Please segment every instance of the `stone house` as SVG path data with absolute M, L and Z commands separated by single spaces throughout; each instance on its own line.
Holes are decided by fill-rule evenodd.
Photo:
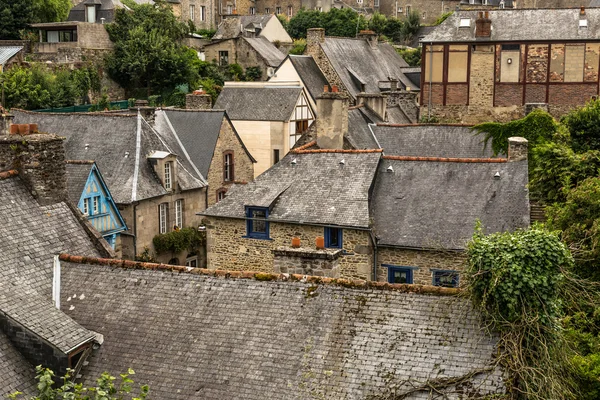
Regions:
M 236 136 L 224 112 L 200 111 L 195 112 L 157 111 L 156 117 L 152 108 L 142 109 L 145 115 L 106 113 L 81 113 L 69 114 L 37 113 L 13 110 L 17 122 L 32 121 L 37 123 L 40 130 L 54 132 L 66 138 L 66 153 L 70 160 L 94 160 L 100 169 L 115 202 L 128 228 L 127 232 L 122 233 L 115 246 L 119 256 L 131 259 L 149 249 L 150 254 L 154 253 L 153 237 L 185 227 L 198 228 L 201 219 L 195 213 L 207 207 L 210 198 L 216 198 L 215 191 L 227 188 L 229 184 L 220 182 L 210 194 L 207 177 L 228 169 L 241 179 L 252 179 L 252 163 Z M 158 254 L 157 259 L 163 262 L 170 261 L 177 264 L 202 265 L 204 254 L 183 251 L 178 254 Z M 228 162 L 224 161 L 224 154 L 229 151 Z
M 306 92 L 298 82 L 226 82 L 224 87 L 214 106 L 215 109 L 226 110 L 237 132 L 252 156 L 257 160 L 254 169 L 254 176 L 259 175 L 283 158 L 299 139 L 310 127 L 315 119 L 315 112 L 311 107 Z
M 218 26 L 217 31 L 213 37 L 214 40 L 231 39 L 241 37 L 247 37 L 254 38 L 263 37 L 273 43 L 278 43 L 284 45 L 290 45 L 293 41 L 279 20 L 276 16 L 268 13 L 264 15 L 245 13 L 240 12 L 239 15 L 235 15 L 225 18 Z
M 114 250 L 117 243 L 121 243 L 120 235 L 128 229 L 121 214 L 96 163 L 90 160 L 66 160 L 67 180 L 67 184 L 69 199 L 81 212 L 82 214 L 103 237 Z
M 525 139 L 512 139 L 508 158 L 493 158 L 468 127 L 373 125 L 364 130 L 352 129 L 354 138 L 348 137 L 349 118 L 341 93 L 324 93 L 318 100 L 319 119 L 316 125 L 316 140 L 294 149 L 283 159 L 248 185 L 236 187 L 225 200 L 202 212 L 207 229 L 207 262 L 210 269 L 256 270 L 279 273 L 293 273 L 430 285 L 457 286 L 464 261 L 464 249 L 478 218 L 490 233 L 529 226 L 528 179 Z M 348 143 L 361 142 L 361 149 L 351 149 Z M 323 240 L 314 250 L 313 243 Z M 299 239 L 300 246 L 290 244 Z M 331 115 L 324 119 L 328 109 Z
M 305 54 L 311 56 L 331 86 L 337 86 L 341 92 L 349 96 L 351 105 L 357 105 L 368 101 L 379 110 L 383 120 L 392 123 L 416 123 L 418 119 L 418 110 L 417 99 L 420 86 L 411 80 L 405 73 L 405 69 L 410 66 L 401 58 L 390 44 L 378 42 L 377 35 L 371 31 L 362 31 L 357 38 L 348 38 L 326 37 L 324 29 L 320 28 L 308 29 Z
M 530 105 L 545 108 L 556 118 L 598 96 L 598 60 L 600 56 L 600 41 L 597 34 L 600 24 L 600 9 L 577 9 L 520 9 L 491 11 L 487 13 L 462 11 L 455 13 L 423 39 L 422 72 L 422 88 L 420 102 L 422 116 L 434 116 L 442 120 L 475 123 L 492 120 L 505 121 L 522 117 Z

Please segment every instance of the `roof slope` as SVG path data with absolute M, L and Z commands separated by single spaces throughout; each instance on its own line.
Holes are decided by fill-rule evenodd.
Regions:
M 354 149 L 378 149 L 379 146 L 368 125 L 378 121 L 373 121 L 370 117 L 373 113 L 368 113 L 368 115 L 364 112 L 366 108 L 364 105 L 360 107 L 353 107 L 348 110 L 348 130 L 345 137 Z
M 66 167 L 67 173 L 67 188 L 70 201 L 77 206 L 81 197 L 93 166 L 92 162 L 88 163 L 67 163 Z
M 528 177 L 527 161 L 500 163 L 475 163 L 420 161 L 400 161 L 384 159 L 377 173 L 371 209 L 374 220 L 374 228 L 379 244 L 415 248 L 464 249 L 474 230 L 476 220 L 480 219 L 487 233 L 508 231 L 529 226 Z M 390 165 L 394 171 L 387 171 Z M 494 177 L 499 172 L 499 178 Z
M 5 398 L 6 395 L 11 394 L 17 391 L 23 392 L 26 395 L 33 395 L 35 391 L 35 371 L 32 365 L 15 349 L 6 335 L 0 329 L 0 375 L 2 378 L 2 385 L 0 385 L 0 398 Z
M 84 383 L 93 383 L 93 379 L 105 370 L 114 375 L 132 368 L 136 371 L 136 383 L 149 384 L 153 398 L 186 399 L 313 399 L 316 393 L 322 399 L 364 399 L 388 389 L 392 382 L 399 385 L 411 378 L 400 391 L 429 378 L 460 377 L 491 365 L 496 340 L 485 335 L 478 324 L 478 316 L 465 300 L 377 289 L 354 289 L 331 285 L 277 281 L 263 282 L 253 279 L 222 279 L 186 273 L 114 268 L 100 265 L 85 265 L 63 262 L 63 301 L 76 321 L 103 334 L 105 341 L 89 360 L 89 365 L 83 369 Z M 479 374 L 470 382 L 483 395 L 498 391 L 503 385 L 498 369 L 490 374 Z M 427 393 L 416 393 L 409 399 L 426 398 Z M 86 296 L 73 296 L 68 302 L 67 293 Z
M 590 7 L 600 7 L 600 0 L 590 0 L 589 8 Z
M 401 68 L 409 66 L 397 53 L 393 47 L 385 43 L 379 43 L 375 49 L 365 39 L 327 37 L 321 45 L 324 52 L 353 98 L 362 90 L 356 83 L 357 78 L 365 83 L 365 93 L 380 93 L 379 81 L 389 81 L 391 77 L 398 80 L 405 86 L 414 86 L 404 75 Z
M 283 87 L 279 86 L 267 87 L 258 87 L 247 85 L 249 86 L 225 86 L 221 92 L 214 106 L 215 109 L 225 109 L 232 120 L 282 121 L 287 121 L 290 119 L 295 106 L 302 91 L 302 87 Z
M 216 40 L 236 38 L 242 34 L 244 28 L 251 24 L 264 27 L 273 16 L 274 15 L 269 14 L 259 15 L 247 15 L 236 17 L 226 18 L 219 24 L 216 32 L 212 39 Z
M 312 98 L 316 101 L 316 98 L 323 93 L 324 86 L 329 84 L 327 80 L 312 57 L 313 56 L 299 55 L 289 55 L 288 57 L 309 93 Z
M 40 131 L 53 133 L 66 137 L 65 145 L 67 158 L 74 160 L 95 160 L 116 203 L 127 204 L 133 201 L 164 195 L 166 191 L 155 175 L 146 159 L 147 155 L 155 151 L 166 151 L 179 155 L 177 160 L 181 167 L 177 168 L 178 174 L 178 183 L 183 190 L 205 187 L 204 178 L 196 173 L 193 167 L 185 157 L 181 157 L 183 150 L 174 142 L 171 147 L 164 143 L 158 135 L 141 117 L 129 114 L 99 113 L 39 113 L 14 110 L 15 123 L 38 123 Z
M 478 15 L 477 11 L 458 11 L 454 13 L 421 40 L 424 42 L 465 42 L 514 41 L 523 42 L 553 40 L 562 41 L 573 41 L 592 40 L 597 41 L 600 36 L 600 9 L 591 8 L 585 11 L 588 24 L 587 28 L 579 28 L 580 8 L 572 8 L 568 9 L 509 9 L 488 11 L 492 22 L 491 38 L 475 37 L 475 21 Z M 469 28 L 459 28 L 461 18 L 469 18 L 471 22 Z
M 288 153 L 281 161 L 262 174 L 253 182 L 231 189 L 226 198 L 205 210 L 202 214 L 238 218 L 245 218 L 245 206 L 271 207 L 268 219 L 319 224 L 330 224 L 367 228 L 369 223 L 368 201 L 370 188 L 381 153 L 323 153 L 301 154 Z M 346 164 L 340 164 L 343 159 Z
M 23 49 L 23 46 L 0 46 L 0 65 L 3 65 Z
M 493 156 L 492 146 L 484 146 L 484 138 L 471 128 L 467 126 L 437 125 L 412 125 L 399 127 L 393 126 L 378 125 L 371 128 L 386 155 L 401 156 L 441 157 L 458 158 L 488 158 Z
M 285 54 L 281 52 L 278 48 L 267 39 L 263 37 L 256 38 L 243 38 L 243 40 L 247 41 L 251 47 L 255 49 L 260 56 L 266 61 L 269 66 L 274 67 L 279 66 L 281 62 L 285 59 Z

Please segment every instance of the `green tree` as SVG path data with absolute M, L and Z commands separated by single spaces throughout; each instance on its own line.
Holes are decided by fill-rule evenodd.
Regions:
M 365 18 L 350 8 L 342 8 L 344 9 L 333 8 L 327 12 L 320 12 L 316 10 L 309 10 L 302 8 L 296 15 L 289 20 L 287 27 L 288 34 L 295 39 L 306 38 L 308 28 L 324 28 L 327 36 L 351 37 L 355 37 L 358 32 L 367 28 L 367 22 Z
M 600 150 L 600 101 L 589 101 L 584 107 L 574 110 L 562 118 L 561 122 L 567 127 L 571 135 L 572 147 L 575 152 L 581 152 L 589 150 Z
M 388 24 L 388 20 L 385 15 L 378 12 L 375 12 L 371 17 L 368 23 L 368 28 L 373 31 L 378 35 L 385 34 L 387 25 Z
M 397 53 L 410 65 L 408 66 L 420 66 L 421 64 L 421 49 L 414 49 L 408 48 L 406 49 L 396 49 Z
M 20 31 L 26 29 L 30 23 L 34 21 L 35 4 L 30 0 L 0 0 L 0 39 L 5 40 L 20 39 Z
M 420 27 L 420 22 L 421 20 L 419 12 L 414 10 L 407 15 L 402 24 L 401 29 L 402 40 L 406 43 L 410 42 L 418 31 Z
M 149 388 L 147 385 L 141 386 L 138 391 L 133 389 L 134 380 L 130 377 L 136 373 L 130 368 L 127 373 L 120 374 L 120 382 L 116 382 L 116 378 L 104 372 L 97 380 L 97 385 L 87 388 L 80 384 L 75 384 L 72 380 L 73 371 L 69 369 L 66 375 L 62 378 L 60 383 L 55 380 L 54 373 L 50 370 L 37 365 L 36 370 L 36 379 L 38 383 L 36 386 L 38 393 L 27 400 L 57 400 L 61 399 L 78 400 L 89 400 L 93 399 L 100 400 L 143 400 L 148 396 Z M 17 392 L 7 396 L 11 399 L 20 399 L 22 393 Z
M 162 0 L 158 0 L 153 4 L 130 4 L 132 10 L 119 9 L 116 13 L 115 22 L 106 26 L 108 33 L 115 46 L 112 54 L 107 57 L 106 62 L 108 72 L 112 79 L 128 90 L 145 88 L 148 94 L 172 91 L 179 85 L 187 84 L 191 87 L 196 87 L 199 79 L 198 70 L 200 62 L 195 51 L 184 46 L 179 41 L 188 33 L 188 26 L 178 21 L 169 5 Z
M 320 21 L 322 13 L 316 10 L 310 10 L 303 8 L 301 8 L 298 13 L 289 20 L 287 26 L 287 31 L 290 36 L 295 39 L 306 38 L 307 30 L 311 28 L 315 28 L 322 27 Z
M 394 17 L 390 17 L 392 18 L 388 18 L 383 33 L 385 36 L 394 42 L 399 42 L 403 41 L 402 30 L 403 23 L 402 20 Z
M 71 0 L 33 0 L 34 8 L 34 14 L 32 22 L 56 22 L 65 21 L 73 4 Z

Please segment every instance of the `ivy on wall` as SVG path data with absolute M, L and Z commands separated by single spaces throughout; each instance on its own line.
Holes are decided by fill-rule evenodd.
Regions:
M 175 230 L 169 233 L 156 235 L 153 239 L 153 244 L 157 254 L 172 253 L 178 253 L 187 249 L 188 251 L 193 252 L 198 250 L 205 243 L 206 237 L 205 232 L 201 232 L 194 228 L 189 227 L 178 230 Z

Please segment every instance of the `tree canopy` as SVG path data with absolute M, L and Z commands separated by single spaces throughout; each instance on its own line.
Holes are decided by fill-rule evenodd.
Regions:
M 34 21 L 35 4 L 30 0 L 0 0 L 0 39 L 5 40 L 20 39 L 21 31 L 27 28 L 30 23 Z
M 287 24 L 287 31 L 293 39 L 306 38 L 308 28 L 324 28 L 327 36 L 351 37 L 355 37 L 358 32 L 367 28 L 367 20 L 349 7 L 341 9 L 333 8 L 327 12 L 323 12 L 302 8 L 296 15 L 291 18 Z

